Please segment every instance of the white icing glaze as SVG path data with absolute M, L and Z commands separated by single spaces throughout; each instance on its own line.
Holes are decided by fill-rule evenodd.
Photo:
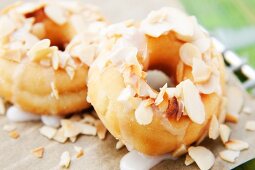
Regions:
M 123 170 L 148 170 L 162 161 L 168 159 L 177 159 L 170 156 L 172 155 L 168 154 L 157 156 L 151 156 L 145 155 L 134 150 L 128 153 L 121 159 L 120 164 L 120 169 Z
M 54 116 L 48 116 L 44 115 L 46 116 L 41 116 L 41 120 L 45 125 L 57 128 L 58 127 L 60 126 L 60 117 Z
M 40 116 L 32 114 L 33 113 L 29 113 L 22 110 L 16 106 L 11 106 L 7 111 L 7 117 L 10 121 L 17 122 L 33 121 L 37 121 L 40 120 Z

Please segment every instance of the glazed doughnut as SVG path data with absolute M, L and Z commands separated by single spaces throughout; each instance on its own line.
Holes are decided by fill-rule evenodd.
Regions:
M 110 26 L 104 30 L 105 39 L 101 42 L 100 49 L 101 53 L 91 66 L 89 71 L 88 84 L 88 97 L 99 117 L 113 136 L 122 141 L 130 149 L 134 149 L 142 153 L 149 155 L 159 155 L 167 153 L 176 152 L 186 148 L 196 142 L 201 142 L 208 133 L 211 119 L 222 117 L 220 104 L 223 99 L 224 89 L 224 66 L 222 56 L 218 54 L 207 32 L 200 27 L 195 19 L 174 8 L 164 8 L 160 10 L 151 12 L 146 19 L 141 22 L 141 24 L 136 24 L 129 21 Z M 171 78 L 174 86 L 169 88 L 167 84 L 159 89 L 154 89 L 146 82 L 147 70 L 162 70 Z
M 0 18 L 0 96 L 26 111 L 37 114 L 46 115 L 65 115 L 85 109 L 91 106 L 86 100 L 87 91 L 87 87 L 86 83 L 88 68 L 96 55 L 96 49 L 98 41 L 98 32 L 105 24 L 104 18 L 95 7 L 71 1 L 40 1 L 42 2 L 20 3 L 14 4 L 2 10 Z

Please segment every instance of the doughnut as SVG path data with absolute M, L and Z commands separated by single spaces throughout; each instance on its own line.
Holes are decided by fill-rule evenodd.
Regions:
M 25 111 L 41 115 L 53 115 L 64 116 L 71 113 L 80 111 L 91 106 L 86 100 L 87 92 L 87 79 L 88 69 L 93 60 L 96 55 L 96 48 L 99 41 L 98 31 L 105 26 L 105 20 L 96 7 L 72 1 L 41 1 L 39 2 L 16 3 L 4 9 L 0 13 L 0 96 Z
M 224 113 L 221 107 L 221 102 L 224 98 L 224 65 L 222 56 L 216 50 L 208 33 L 199 25 L 194 17 L 188 16 L 181 11 L 170 7 L 166 7 L 159 10 L 151 12 L 146 19 L 139 23 L 128 21 L 106 27 L 103 31 L 104 38 L 100 43 L 100 53 L 90 68 L 88 78 L 88 98 L 100 118 L 106 127 L 114 137 L 120 140 L 126 145 L 129 150 L 136 150 L 143 154 L 156 156 L 168 153 L 180 153 L 194 143 L 199 143 L 207 136 L 210 131 L 209 129 L 216 130 L 209 125 L 212 119 L 219 122 L 224 121 Z M 148 70 L 159 70 L 165 73 L 172 81 L 171 87 L 166 84 L 158 89 L 153 89 L 146 79 Z

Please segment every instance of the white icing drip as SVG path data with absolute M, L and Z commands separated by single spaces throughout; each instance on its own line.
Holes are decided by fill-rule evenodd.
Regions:
M 128 153 L 121 159 L 120 164 L 120 169 L 123 170 L 148 170 L 151 168 L 164 160 L 169 159 L 175 160 L 177 158 L 173 158 L 170 154 L 168 154 L 157 156 L 151 156 L 145 155 L 134 150 Z
M 60 126 L 60 117 L 54 116 L 41 116 L 41 120 L 45 125 L 57 128 L 58 127 Z
M 40 116 L 32 114 L 33 113 L 26 112 L 22 110 L 16 106 L 11 106 L 7 111 L 7 117 L 10 121 L 17 122 L 33 121 L 36 121 L 40 120 Z

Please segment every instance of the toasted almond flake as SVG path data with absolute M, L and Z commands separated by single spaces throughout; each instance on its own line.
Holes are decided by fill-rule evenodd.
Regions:
M 211 42 L 210 38 L 201 38 L 197 40 L 196 40 L 193 42 L 191 43 L 193 44 L 197 47 L 198 47 L 201 53 L 204 53 L 205 52 L 210 48 Z
M 44 153 L 44 148 L 42 147 L 38 147 L 32 150 L 33 155 L 37 157 L 38 158 L 42 158 Z
M 59 99 L 59 93 L 54 82 L 53 83 L 52 81 L 50 85 L 52 90 L 51 96 L 53 96 L 57 99 Z
M 6 111 L 4 101 L 0 96 L 0 115 L 4 115 Z
M 183 144 L 177 148 L 172 154 L 172 156 L 177 158 L 187 153 L 187 149 L 186 145 Z
M 197 58 L 200 59 L 202 58 L 201 53 L 197 47 L 190 43 L 186 43 L 182 45 L 179 52 L 180 53 L 180 57 L 183 62 L 187 65 L 192 66 L 193 62 L 193 58 Z
M 75 75 L 75 71 L 73 67 L 67 66 L 65 69 L 67 73 L 71 80 L 73 80 L 73 79 Z
M 198 90 L 192 82 L 188 79 L 182 82 L 183 90 L 183 100 L 185 109 L 190 119 L 194 122 L 198 124 L 200 124 L 204 123 L 205 119 L 205 113 L 204 106 L 203 104 Z
M 56 24 L 61 25 L 65 24 L 67 22 L 67 18 L 65 9 L 64 9 L 59 6 L 53 5 L 49 5 L 44 8 L 45 13 L 50 19 L 56 23 Z
M 64 151 L 66 152 L 63 152 L 60 159 L 59 166 L 63 168 L 68 168 L 70 166 L 71 160 L 70 153 L 68 151 Z
M 105 139 L 105 138 L 107 131 L 107 130 L 103 124 L 100 120 L 97 120 L 95 126 L 96 124 L 97 134 L 100 140 L 101 138 L 101 140 Z
M 44 127 L 41 127 L 39 131 L 41 132 L 39 133 L 46 137 L 50 139 L 52 139 L 55 135 L 57 133 L 57 129 L 47 126 L 42 126 Z
M 10 132 L 9 131 L 9 136 L 14 139 L 18 139 L 20 136 L 18 132 L 14 130 Z
M 226 150 L 222 151 L 219 153 L 219 154 L 222 159 L 231 163 L 234 163 L 237 158 L 239 157 L 240 153 L 240 151 Z
M 239 115 L 237 114 L 227 113 L 225 119 L 226 122 L 237 123 L 239 119 Z
M 90 135 L 95 136 L 97 133 L 97 128 L 91 125 L 87 124 L 80 123 L 76 122 L 76 126 L 80 129 L 80 133 L 86 135 Z M 102 134 L 101 138 L 103 136 Z
M 121 141 L 119 140 L 116 144 L 116 149 L 119 150 L 125 146 L 125 144 Z
M 80 132 L 81 134 L 81 129 L 75 124 L 77 123 L 66 119 L 62 119 L 61 122 L 62 127 L 64 131 L 64 136 L 67 137 L 72 137 L 77 136 Z
M 41 59 L 43 55 L 38 55 L 39 52 L 45 53 L 46 52 L 42 50 L 46 50 L 49 49 L 50 45 L 50 43 L 51 43 L 49 39 L 44 39 L 38 42 L 29 50 L 27 54 L 31 59 L 33 61 L 37 61 Z
M 230 136 L 231 130 L 227 125 L 223 124 L 221 124 L 219 130 L 221 139 L 224 145 L 227 141 L 228 141 Z
M 197 58 L 193 58 L 192 72 L 193 78 L 195 83 L 202 83 L 208 81 L 211 75 L 211 70 L 209 66 L 201 59 Z
M 16 28 L 15 22 L 8 17 L 9 16 L 3 15 L 5 16 L 1 16 L 0 19 L 0 26 L 1 24 L 0 31 L 0 38 L 2 38 L 11 34 Z
M 74 148 L 76 152 L 76 153 L 75 157 L 78 158 L 82 157 L 84 155 L 84 151 L 82 147 L 76 146 L 74 146 Z
M 228 102 L 227 105 L 227 113 L 232 115 L 229 115 L 229 116 L 233 115 L 234 121 L 236 117 L 237 118 L 242 109 L 245 101 L 244 99 L 244 95 L 242 90 L 238 87 L 231 85 L 229 85 L 226 89 L 227 98 Z M 226 116 L 228 117 L 228 115 Z
M 71 55 L 78 57 L 83 63 L 89 66 L 92 64 L 95 58 L 96 54 L 96 49 L 95 45 L 93 45 L 81 44 L 73 48 Z
M 52 65 L 55 71 L 56 70 L 59 68 L 60 59 L 59 56 L 57 52 L 54 52 L 52 58 Z
M 14 131 L 16 128 L 17 127 L 13 124 L 7 124 L 3 126 L 3 130 L 6 131 L 11 132 L 9 131 Z
M 226 97 L 222 97 L 220 109 L 220 113 L 218 117 L 219 123 L 224 123 L 225 122 L 226 114 L 226 109 L 227 101 Z
M 46 33 L 45 27 L 43 23 L 35 23 L 32 28 L 32 30 L 31 30 L 34 35 L 36 35 L 36 37 L 40 38 L 38 39 L 43 39 L 45 37 Z
M 96 120 L 92 115 L 88 114 L 84 114 L 83 117 L 83 119 L 79 122 L 87 124 L 94 125 L 96 124 Z
M 194 160 L 187 154 L 186 153 L 185 161 L 185 165 L 188 166 L 192 164 L 193 162 L 194 164 Z
M 255 131 L 255 121 L 253 120 L 249 121 L 247 121 L 245 125 L 245 129 L 251 131 Z
M 70 141 L 73 143 L 75 143 L 77 139 L 77 136 L 73 136 L 75 137 L 69 137 Z
M 150 106 L 146 106 L 146 101 L 142 101 L 139 105 L 135 112 L 135 117 L 137 122 L 141 125 L 147 125 L 151 123 L 153 119 L 153 111 L 151 107 Z
M 129 100 L 129 98 L 134 96 L 135 94 L 135 90 L 134 92 L 133 88 L 130 87 L 132 86 L 128 86 L 122 90 L 117 100 L 121 102 L 125 102 Z
M 246 142 L 240 140 L 236 140 L 232 139 L 228 141 L 225 143 L 226 148 L 231 150 L 240 151 L 244 150 L 249 148 L 249 144 Z
M 206 148 L 201 146 L 196 146 L 198 147 L 190 147 L 188 150 L 188 152 L 190 156 L 196 163 L 201 170 L 209 170 L 213 165 L 215 161 L 215 158 L 212 152 Z
M 219 123 L 216 116 L 214 115 L 213 115 L 210 123 L 209 132 L 209 138 L 214 139 L 212 140 L 216 140 L 218 138 L 219 134 Z
M 206 82 L 201 83 L 197 83 L 196 85 L 200 92 L 200 93 L 207 94 L 215 93 L 215 92 L 219 95 L 223 94 L 222 93 L 222 91 L 220 83 L 220 77 L 219 75 L 211 74 L 210 79 Z
M 53 138 L 54 140 L 60 143 L 65 143 L 66 142 L 68 138 L 64 136 L 64 130 L 65 129 L 61 128 L 57 130 L 57 132 Z
M 156 100 L 155 101 L 155 105 L 159 105 L 164 99 L 163 99 L 165 92 L 166 94 L 167 84 L 165 84 L 161 89 L 160 87 L 160 91 L 158 95 L 157 96 Z

